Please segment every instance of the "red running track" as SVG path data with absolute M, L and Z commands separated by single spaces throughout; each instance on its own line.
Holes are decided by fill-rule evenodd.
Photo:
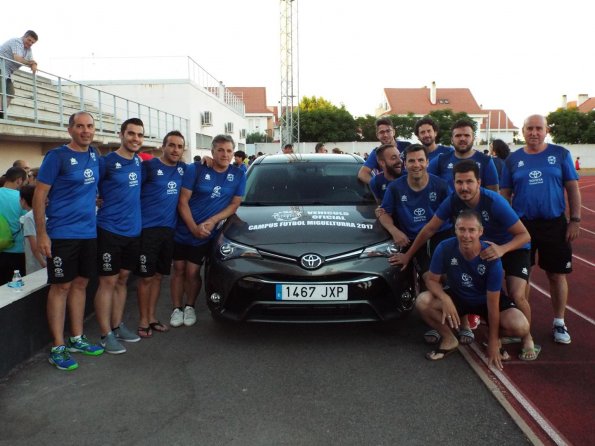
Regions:
M 536 343 L 543 347 L 538 360 L 531 362 L 517 360 L 521 348 L 518 344 L 505 346 L 513 360 L 506 362 L 502 373 L 486 369 L 485 358 L 477 342 L 470 350 L 476 354 L 470 355 L 497 387 L 541 442 L 551 444 L 595 445 L 595 177 L 582 177 L 579 182 L 582 198 L 582 217 L 580 238 L 573 243 L 573 271 L 568 277 L 569 297 L 565 319 L 566 324 L 572 337 L 572 343 L 568 345 L 554 344 L 551 332 L 553 313 L 546 276 L 538 267 L 534 267 L 530 300 L 532 311 L 532 333 Z M 478 335 L 479 342 L 485 335 L 485 330 L 480 329 Z

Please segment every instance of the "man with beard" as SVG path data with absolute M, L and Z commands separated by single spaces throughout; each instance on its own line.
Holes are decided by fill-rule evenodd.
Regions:
M 376 135 L 382 145 L 390 144 L 395 146 L 399 155 L 411 143 L 402 141 L 396 141 L 396 133 L 392 122 L 390 118 L 381 118 L 376 121 Z M 358 178 L 364 183 L 369 184 L 374 172 L 378 170 L 380 167 L 378 163 L 375 148 L 370 154 L 361 168 L 358 173 Z
M 139 311 L 138 335 L 145 338 L 152 336 L 153 331 L 162 332 L 168 331 L 167 325 L 160 322 L 156 316 L 156 307 L 160 292 L 162 277 L 170 274 L 174 244 L 174 233 L 177 223 L 177 205 L 186 164 L 181 160 L 185 147 L 185 139 L 179 131 L 173 130 L 164 137 L 162 148 L 163 156 L 142 163 L 142 181 L 141 200 L 142 222 L 141 246 L 137 273 L 139 277 L 137 290 Z
M 136 269 L 139 257 L 141 227 L 141 208 L 140 204 L 141 182 L 141 160 L 138 155 L 144 140 L 144 124 L 139 118 L 132 118 L 125 121 L 121 126 L 120 134 L 121 146 L 115 151 L 101 158 L 99 192 L 101 203 L 97 214 L 99 283 L 95 298 L 95 310 L 101 333 L 101 344 L 107 353 L 116 354 L 126 353 L 126 349 L 119 341 L 138 342 L 141 338 L 126 327 L 122 320 L 127 296 L 127 281 L 131 270 Z
M 428 162 L 430 162 L 442 153 L 449 153 L 453 151 L 454 148 L 436 144 L 436 140 L 438 135 L 439 127 L 431 117 L 427 116 L 420 119 L 414 124 L 414 133 L 420 142 L 427 148 L 428 156 Z
M 565 310 L 568 298 L 568 286 L 566 275 L 572 272 L 572 242 L 578 238 L 580 233 L 581 196 L 578 184 L 578 175 L 573 165 L 571 153 L 563 147 L 545 142 L 548 129 L 546 118 L 540 115 L 532 115 L 525 120 L 523 130 L 526 146 L 514 152 L 506 159 L 502 174 L 502 196 L 512 201 L 512 206 L 531 234 L 531 265 L 535 265 L 535 255 L 537 251 L 539 265 L 546 273 L 548 279 L 554 315 L 553 328 L 553 336 L 555 343 L 570 344 L 571 338 L 564 321 Z M 567 197 L 569 222 L 565 214 L 566 209 L 565 192 Z
M 474 136 L 473 123 L 467 119 L 462 119 L 455 122 L 452 127 L 452 133 L 451 140 L 455 150 L 453 152 L 442 154 L 431 161 L 427 171 L 442 178 L 449 184 L 450 192 L 454 191 L 454 187 L 453 168 L 455 164 L 464 159 L 472 159 L 478 164 L 480 171 L 480 178 L 483 186 L 498 193 L 498 176 L 496 168 L 491 157 L 479 152 L 473 148 Z
M 400 176 L 402 169 L 402 163 L 399 152 L 392 143 L 390 144 L 383 144 L 375 150 L 378 163 L 382 170 L 382 172 L 372 177 L 370 181 L 369 186 L 377 201 L 380 205 L 384 197 L 388 184 Z

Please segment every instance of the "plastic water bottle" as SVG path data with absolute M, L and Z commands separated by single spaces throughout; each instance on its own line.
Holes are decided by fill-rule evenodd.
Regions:
M 23 291 L 22 289 L 24 286 L 24 282 L 21 275 L 19 270 L 15 270 L 12 278 L 11 282 L 9 282 L 8 286 L 16 291 Z

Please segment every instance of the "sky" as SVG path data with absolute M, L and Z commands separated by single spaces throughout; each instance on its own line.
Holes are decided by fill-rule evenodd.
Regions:
M 435 81 L 438 88 L 469 88 L 477 101 L 484 109 L 504 109 L 516 126 L 521 128 L 524 117 L 536 113 L 547 114 L 560 106 L 563 93 L 572 101 L 581 93 L 595 96 L 595 61 L 591 25 L 595 4 L 577 0 L 502 0 L 490 2 L 459 0 L 427 0 L 420 2 L 373 0 L 362 2 L 339 0 L 298 0 L 299 96 L 317 96 L 346 107 L 355 117 L 373 113 L 383 99 L 383 88 L 421 88 Z M 160 78 L 160 66 L 169 62 L 161 56 L 190 56 L 216 78 L 228 86 L 266 86 L 268 105 L 278 105 L 280 98 L 280 5 L 279 0 L 167 1 L 143 0 L 64 3 L 58 8 L 52 1 L 28 0 L 26 10 L 17 11 L 2 23 L 0 41 L 21 36 L 28 29 L 34 29 L 41 37 L 32 49 L 40 69 L 65 77 L 69 77 L 73 60 L 97 58 L 96 64 L 113 63 L 114 80 L 127 66 L 124 58 L 115 63 L 110 58 L 157 57 L 148 63 L 142 79 Z

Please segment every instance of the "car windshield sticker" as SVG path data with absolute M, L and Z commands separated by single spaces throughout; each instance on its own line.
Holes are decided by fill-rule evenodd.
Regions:
M 330 226 L 369 230 L 373 230 L 373 224 L 365 222 L 356 222 L 350 217 L 350 213 L 345 211 L 305 211 L 293 208 L 291 210 L 272 213 L 272 221 L 264 223 L 251 225 L 247 226 L 249 231 L 254 231 L 277 228 L 303 226 Z

